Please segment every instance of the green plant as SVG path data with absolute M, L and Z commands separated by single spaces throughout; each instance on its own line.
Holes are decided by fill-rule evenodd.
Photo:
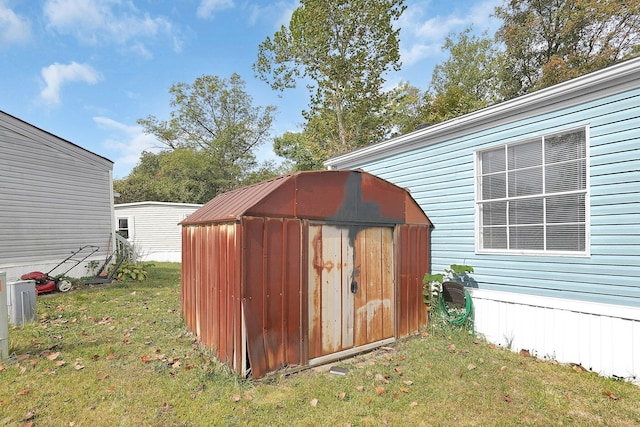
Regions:
M 451 281 L 461 283 L 465 282 L 464 278 L 475 271 L 472 266 L 452 264 L 449 268 L 444 269 L 443 273 L 433 274 L 425 274 L 423 281 L 424 285 L 423 293 L 424 297 L 424 301 L 427 305 L 432 307 L 438 305 L 439 298 L 442 291 L 442 285 L 444 282 Z
M 465 302 L 464 306 L 449 305 L 442 297 L 443 283 L 450 282 L 455 282 L 460 284 L 464 284 L 470 282 L 469 274 L 475 272 L 472 266 L 452 264 L 441 273 L 435 274 L 426 274 L 423 280 L 424 286 L 423 290 L 424 300 L 429 309 L 430 324 L 434 329 L 438 327 L 442 328 L 444 332 L 449 332 L 450 329 L 462 327 L 468 329 L 470 333 L 473 333 L 473 309 L 470 298 L 465 289 Z
M 88 262 L 87 261 L 86 267 L 85 267 L 88 274 L 89 275 L 94 275 L 96 271 L 100 265 L 100 262 L 96 260 L 92 260 Z
M 119 280 L 128 280 L 143 281 L 147 279 L 149 274 L 148 268 L 154 265 L 150 263 L 137 263 L 123 262 L 120 266 L 115 276 Z

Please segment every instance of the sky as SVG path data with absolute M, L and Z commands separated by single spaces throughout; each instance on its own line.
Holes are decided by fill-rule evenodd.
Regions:
M 309 93 L 303 88 L 278 93 L 253 75 L 252 65 L 256 59 L 259 44 L 289 22 L 292 13 L 298 5 L 298 1 L 188 0 L 0 0 L 0 110 L 113 161 L 113 179 L 125 178 L 138 162 L 143 150 L 158 152 L 162 145 L 151 135 L 147 135 L 137 123 L 138 119 L 154 116 L 160 120 L 169 119 L 171 110 L 169 88 L 176 83 L 192 83 L 200 76 L 213 75 L 227 79 L 235 72 L 242 77 L 255 106 L 276 105 L 277 111 L 271 136 L 278 136 L 288 131 L 299 131 L 302 120 L 301 111 L 308 107 Z M 457 34 L 471 25 L 477 35 L 486 30 L 492 36 L 500 23 L 492 16 L 494 9 L 503 0 L 404 0 L 407 8 L 397 24 L 400 29 L 401 70 L 387 75 L 387 90 L 404 81 L 425 91 L 429 86 L 434 66 L 446 60 L 448 55 L 441 48 L 447 35 Z M 257 153 L 259 160 L 279 160 L 268 141 Z

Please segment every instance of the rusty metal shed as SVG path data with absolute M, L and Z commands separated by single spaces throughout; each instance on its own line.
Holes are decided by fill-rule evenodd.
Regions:
M 422 295 L 422 279 L 429 268 L 430 221 L 408 191 L 363 171 L 327 171 L 294 173 L 219 195 L 182 221 L 182 263 L 181 308 L 187 327 L 223 362 L 242 375 L 257 378 L 286 367 L 303 367 L 321 364 L 390 343 L 400 337 L 414 333 L 427 324 L 427 314 Z

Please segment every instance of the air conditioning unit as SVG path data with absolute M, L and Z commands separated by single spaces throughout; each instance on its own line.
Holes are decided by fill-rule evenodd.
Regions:
M 8 299 L 8 313 L 9 321 L 12 325 L 17 326 L 32 322 L 36 320 L 36 289 L 34 280 L 24 280 L 20 281 L 7 283 Z

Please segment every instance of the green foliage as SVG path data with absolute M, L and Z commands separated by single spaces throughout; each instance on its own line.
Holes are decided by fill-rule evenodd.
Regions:
M 197 78 L 192 84 L 176 83 L 170 88 L 172 113 L 169 120 L 161 120 L 153 116 L 138 120 L 148 134 L 154 135 L 166 148 L 158 153 L 145 152 L 137 165 L 128 177 L 114 182 L 114 190 L 120 194 L 119 203 L 124 203 L 149 200 L 194 203 L 206 203 L 218 194 L 253 182 L 257 179 L 274 177 L 279 172 L 273 163 L 267 162 L 260 164 L 256 159 L 256 150 L 268 140 L 275 110 L 274 106 L 258 107 L 252 106 L 252 98 L 246 91 L 246 84 L 236 73 L 227 79 L 207 75 Z
M 301 137 L 284 136 L 279 149 L 302 169 L 314 168 L 329 156 L 341 153 L 378 141 L 387 133 L 383 111 L 387 98 L 383 90 L 385 72 L 399 69 L 399 28 L 394 28 L 394 22 L 398 20 L 405 8 L 403 0 L 365 0 L 345 1 L 303 0 L 293 13 L 288 27 L 282 26 L 280 30 L 260 44 L 257 59 L 253 67 L 257 75 L 274 89 L 280 91 L 295 87 L 299 81 L 304 81 L 311 92 L 310 110 L 302 113 L 307 121 Z
M 427 116 L 427 121 L 431 123 L 437 123 L 481 109 L 492 103 L 500 100 L 499 93 L 499 50 L 495 42 L 484 34 L 480 37 L 471 34 L 471 28 L 467 28 L 455 37 L 448 36 L 442 49 L 450 52 L 450 58 L 434 68 L 431 84 L 432 99 Z
M 115 279 L 124 281 L 128 280 L 139 281 L 143 281 L 147 279 L 149 275 L 148 269 L 155 265 L 151 263 L 143 263 L 139 262 L 137 263 L 123 262 L 118 269 L 115 275 Z
M 636 0 L 630 1 L 604 0 L 535 0 L 509 0 L 496 9 L 496 14 L 503 22 L 496 38 L 505 45 L 502 70 L 503 94 L 508 99 L 582 75 L 613 64 L 632 54 L 639 41 L 640 23 L 640 3 Z
M 432 307 L 437 306 L 442 287 L 442 282 L 451 281 L 461 283 L 465 282 L 464 278 L 469 274 L 473 273 L 474 271 L 473 267 L 465 265 L 452 264 L 441 273 L 432 274 L 426 273 L 423 279 L 424 289 L 423 287 L 424 302 Z

